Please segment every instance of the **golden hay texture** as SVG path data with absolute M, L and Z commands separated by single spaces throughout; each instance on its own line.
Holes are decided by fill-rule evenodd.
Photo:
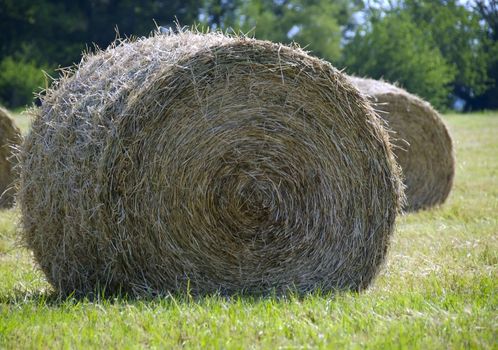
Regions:
M 289 289 L 299 292 L 321 289 L 363 289 L 371 282 L 384 258 L 402 193 L 399 171 L 383 128 L 366 101 L 338 70 L 298 49 L 252 39 L 227 37 L 219 33 L 203 34 L 183 32 L 123 42 L 102 52 L 86 56 L 74 73 L 64 77 L 46 96 L 21 153 L 22 169 L 19 198 L 25 240 L 52 285 L 61 293 L 92 294 L 96 289 L 138 296 L 190 291 L 194 295 L 209 293 L 284 293 Z
M 402 169 L 406 187 L 405 191 L 407 199 L 405 211 L 414 211 L 444 203 L 451 190 L 455 171 L 455 161 L 451 138 L 447 128 L 441 118 L 430 104 L 400 88 L 385 82 L 371 79 L 351 77 L 352 83 L 373 102 L 374 107 L 387 122 L 389 127 L 396 157 Z
M 8 208 L 13 205 L 14 201 L 15 190 L 13 186 L 14 181 L 18 177 L 18 173 L 15 169 L 15 157 L 13 157 L 13 148 L 18 146 L 21 142 L 21 136 L 20 132 L 9 115 L 8 111 L 0 107 L 0 208 Z

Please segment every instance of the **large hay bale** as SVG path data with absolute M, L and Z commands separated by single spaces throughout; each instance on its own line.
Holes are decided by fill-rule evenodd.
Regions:
M 19 129 L 16 127 L 7 110 L 0 107 L 0 208 L 8 208 L 13 205 L 14 201 L 15 190 L 13 184 L 18 175 L 17 171 L 14 169 L 15 161 L 13 154 L 13 148 L 18 146 L 21 142 L 21 135 Z
M 47 95 L 23 147 L 19 200 L 25 240 L 52 285 L 61 293 L 89 294 L 99 288 L 138 295 L 187 290 L 194 294 L 247 292 L 251 293 L 284 292 L 289 288 L 303 293 L 314 289 L 363 289 L 371 282 L 385 256 L 402 192 L 398 170 L 385 131 L 366 101 L 341 73 L 325 62 L 310 56 L 300 49 L 244 38 L 230 38 L 217 33 L 203 34 L 185 32 L 125 42 L 85 58 L 73 74 L 63 78 Z
M 413 211 L 430 207 L 443 203 L 451 191 L 455 170 L 455 161 L 451 138 L 447 128 L 439 115 L 429 103 L 402 89 L 386 82 L 370 79 L 351 77 L 352 83 L 373 102 L 374 107 L 382 118 L 386 120 L 391 133 L 395 154 L 403 172 L 406 188 L 405 192 L 407 199 L 405 211 Z

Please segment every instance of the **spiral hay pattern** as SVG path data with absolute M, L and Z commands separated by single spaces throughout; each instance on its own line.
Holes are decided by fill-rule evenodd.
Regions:
M 394 152 L 403 172 L 406 188 L 405 192 L 407 199 L 405 211 L 414 211 L 427 208 L 444 203 L 451 191 L 455 170 L 455 160 L 453 152 L 452 140 L 447 128 L 439 115 L 430 104 L 400 88 L 382 81 L 361 78 L 351 77 L 352 83 L 363 93 L 369 97 L 380 116 L 386 120 L 391 131 Z
M 12 207 L 14 200 L 15 190 L 13 185 L 18 176 L 18 173 L 15 168 L 15 159 L 13 149 L 21 143 L 21 134 L 18 128 L 16 127 L 7 110 L 0 107 L 0 208 L 8 208 Z
M 402 194 L 398 171 L 386 134 L 365 99 L 334 67 L 298 49 L 246 38 L 228 37 L 218 33 L 202 34 L 183 32 L 123 42 L 102 52 L 86 56 L 76 71 L 66 76 L 47 94 L 21 153 L 22 171 L 19 196 L 25 240 L 52 285 L 61 293 L 92 294 L 96 289 L 140 295 L 153 295 L 171 292 L 210 293 L 260 293 L 341 289 L 361 290 L 371 282 L 384 258 Z

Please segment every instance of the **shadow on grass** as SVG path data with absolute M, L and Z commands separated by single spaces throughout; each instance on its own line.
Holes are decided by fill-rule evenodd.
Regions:
M 67 302 L 67 298 L 64 298 L 60 295 L 53 291 L 42 290 L 32 291 L 17 288 L 12 291 L 8 293 L 4 294 L 0 294 L 0 304 L 11 305 L 33 304 L 38 305 L 56 306 L 61 304 Z
M 0 296 L 0 305 L 18 306 L 30 304 L 36 306 L 55 307 L 66 306 L 89 303 L 107 305 L 132 304 L 136 303 L 157 304 L 185 305 L 192 304 L 202 305 L 212 302 L 237 303 L 247 303 L 252 304 L 271 301 L 282 302 L 301 302 L 309 298 L 321 298 L 331 300 L 335 299 L 340 296 L 349 295 L 353 297 L 358 296 L 361 292 L 340 290 L 324 292 L 320 290 L 316 290 L 312 292 L 300 293 L 291 289 L 285 293 L 277 293 L 274 291 L 264 294 L 251 294 L 242 292 L 229 294 L 218 292 L 199 295 L 193 295 L 183 292 L 168 292 L 163 294 L 135 296 L 122 293 L 107 293 L 103 291 L 85 294 L 78 294 L 74 293 L 67 295 L 60 294 L 53 290 L 39 290 L 33 291 L 17 288 L 11 292 Z

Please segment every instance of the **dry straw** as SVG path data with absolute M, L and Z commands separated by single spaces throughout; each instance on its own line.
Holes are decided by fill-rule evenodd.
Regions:
M 353 77 L 351 77 L 351 81 L 359 90 L 370 98 L 379 114 L 383 118 L 387 121 L 390 129 L 396 157 L 402 169 L 405 180 L 407 201 L 405 210 L 413 211 L 430 207 L 443 203 L 451 191 L 455 170 L 455 162 L 451 137 L 442 119 L 429 103 L 397 87 L 383 81 Z
M 19 129 L 16 127 L 7 110 L 0 107 L 0 208 L 8 208 L 13 205 L 15 192 L 13 183 L 18 176 L 18 173 L 15 169 L 15 158 L 13 155 L 13 149 L 21 143 L 21 135 Z
M 313 58 L 300 49 L 246 38 L 228 37 L 218 33 L 202 34 L 183 32 L 118 43 L 109 49 L 84 57 L 77 70 L 61 79 L 47 94 L 23 148 L 19 199 L 25 240 L 52 285 L 61 293 L 90 294 L 97 289 L 140 295 L 162 294 L 170 292 L 211 293 L 259 293 L 343 289 L 362 290 L 373 280 L 385 256 L 402 194 L 398 171 L 386 134 L 367 102 L 343 75 L 326 62 Z

